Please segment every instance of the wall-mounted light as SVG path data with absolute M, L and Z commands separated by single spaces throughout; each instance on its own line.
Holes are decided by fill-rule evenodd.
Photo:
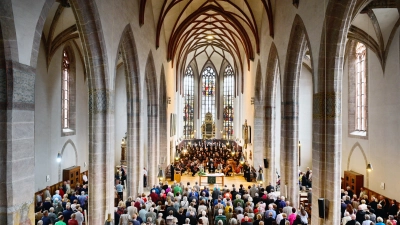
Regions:
M 171 97 L 168 97 L 167 99 L 167 103 L 170 104 L 171 104 Z
M 59 152 L 57 155 L 57 159 L 56 159 L 59 164 L 61 161 L 61 154 Z
M 373 170 L 372 164 L 370 163 L 368 163 L 367 166 L 367 171 L 370 172 Z
M 251 105 L 254 105 L 255 99 L 254 97 L 251 97 Z

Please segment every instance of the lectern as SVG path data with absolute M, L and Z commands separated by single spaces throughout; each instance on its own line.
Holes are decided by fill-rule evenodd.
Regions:
M 174 173 L 174 179 L 177 183 L 181 182 L 181 171 L 179 171 L 175 170 Z

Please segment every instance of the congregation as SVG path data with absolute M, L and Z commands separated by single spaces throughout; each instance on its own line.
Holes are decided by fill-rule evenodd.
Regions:
M 63 184 L 55 192 L 52 196 L 48 185 L 45 190 L 36 195 L 35 222 L 38 225 L 81 225 L 84 223 L 85 213 L 88 209 L 88 184 L 86 175 L 84 175 L 84 184 L 77 183 L 74 188 L 72 188 L 69 180 L 63 182 Z
M 279 196 L 274 187 L 270 184 L 264 188 L 260 185 L 253 184 L 252 186 L 244 187 L 243 185 L 228 187 L 225 185 L 222 187 L 215 186 L 211 191 L 207 186 L 200 187 L 197 182 L 192 186 L 189 181 L 185 186 L 182 182 L 178 183 L 174 181 L 172 185 L 166 183 L 155 186 L 151 189 L 149 194 L 143 194 L 136 198 L 129 197 L 125 200 L 120 201 L 114 215 L 115 220 L 114 224 L 121 225 L 138 225 L 142 224 L 153 225 L 179 225 L 183 224 L 188 225 L 235 225 L 239 224 L 244 225 L 265 225 L 280 224 L 284 225 L 303 224 L 308 224 L 308 214 L 303 206 L 298 209 L 292 206 L 290 202 L 285 200 L 285 196 Z
M 345 191 L 343 188 L 341 191 L 341 207 L 342 225 L 357 225 L 355 224 L 364 225 L 385 225 L 396 225 L 397 221 L 400 217 L 400 213 L 399 208 L 397 201 L 393 199 L 389 200 L 380 195 L 378 197 L 373 195 L 369 199 L 367 194 L 363 187 L 362 189 L 361 187 L 359 195 L 355 194 L 353 190 L 348 186 Z

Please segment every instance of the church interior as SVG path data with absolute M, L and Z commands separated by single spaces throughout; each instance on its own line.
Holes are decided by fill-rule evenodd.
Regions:
M 341 198 L 348 186 L 358 196 L 362 187 L 368 198 L 382 196 L 389 201 L 400 198 L 400 182 L 389 169 L 398 165 L 400 140 L 400 65 L 400 2 L 394 0 L 102 0 L 0 0 L 0 161 L 0 224 L 37 224 L 35 217 L 38 196 L 44 202 L 43 192 L 47 190 L 53 196 L 56 190 L 65 188 L 65 180 L 71 188 L 84 185 L 86 194 L 85 224 L 98 225 L 114 219 L 116 184 L 116 172 L 124 179 L 124 196 L 138 197 L 143 193 L 149 194 L 152 187 L 166 181 L 172 184 L 171 173 L 182 170 L 181 182 L 197 182 L 202 173 L 218 171 L 225 173 L 225 183 L 266 186 L 280 182 L 280 193 L 296 208 L 304 203 L 300 194 L 309 192 L 312 197 L 307 204 L 312 207 L 309 224 L 341 224 L 343 215 Z M 300 172 L 307 173 L 308 185 L 302 185 Z

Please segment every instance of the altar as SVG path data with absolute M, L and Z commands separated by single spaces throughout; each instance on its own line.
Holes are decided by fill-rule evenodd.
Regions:
M 200 175 L 199 173 L 199 184 L 200 186 L 208 184 L 218 184 L 224 186 L 224 177 L 225 177 L 224 173 L 209 173 L 211 174 Z M 220 182 L 217 182 L 217 178 L 220 178 Z M 205 178 L 207 179 L 205 182 L 203 178 Z

